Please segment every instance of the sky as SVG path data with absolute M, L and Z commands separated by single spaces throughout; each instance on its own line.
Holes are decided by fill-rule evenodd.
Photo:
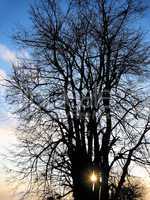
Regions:
M 31 0 L 0 0 L 0 80 L 2 83 L 2 79 L 9 75 L 10 74 L 11 68 L 11 63 L 15 62 L 18 52 L 16 44 L 12 38 L 15 33 L 19 28 L 19 27 L 23 26 L 27 28 L 29 27 L 31 23 L 29 15 L 29 10 L 30 6 L 33 1 Z M 8 128 L 8 123 L 5 122 L 5 120 L 8 121 L 10 117 L 12 120 L 13 116 L 9 113 L 9 108 L 5 101 L 3 97 L 5 94 L 4 88 L 1 87 L 0 89 L 0 138 L 2 134 L 3 135 L 1 132 L 5 132 L 4 131 L 6 127 L 7 131 L 8 134 L 11 131 L 9 130 L 11 126 L 15 126 L 14 120 L 10 121 L 9 122 L 9 126 Z M 5 135 L 3 138 L 6 139 Z M 0 145 L 1 143 L 3 141 L 0 141 Z
M 7 77 L 11 70 L 11 62 L 15 62 L 17 54 L 19 53 L 16 45 L 12 38 L 13 34 L 22 26 L 29 28 L 31 24 L 29 13 L 29 9 L 34 0 L 0 0 L 0 83 L 3 83 L 3 78 Z M 5 95 L 5 89 L 0 86 L 0 151 L 2 154 L 5 153 L 10 146 L 16 142 L 15 133 L 14 135 L 17 122 L 16 118 L 10 112 L 10 108 L 5 101 L 4 97 Z M 3 174 L 0 178 L 0 200 L 17 200 L 17 197 L 10 196 L 9 190 L 7 186 L 6 188 L 7 183 L 3 181 L 5 177 L 5 173 L 0 173 Z M 143 20 L 141 20 L 140 25 L 147 33 L 147 39 L 150 40 L 150 15 L 148 11 Z M 3 172 L 3 167 L 8 164 L 2 156 L 0 156 L 0 172 Z M 137 175 L 141 169 L 136 169 Z M 140 172 L 144 177 L 145 171 Z M 145 0 L 149 5 L 150 3 L 148 0 Z
M 30 26 L 31 21 L 30 23 L 29 12 L 30 6 L 33 1 L 34 0 L 0 0 L 0 48 L 5 54 L 5 50 L 6 51 L 12 55 L 16 49 L 16 47 L 15 43 L 12 39 L 13 35 L 19 27 L 23 26 L 26 27 Z M 7 71 L 9 70 L 9 66 L 7 62 L 7 58 L 4 58 L 3 54 L 2 56 L 1 54 L 2 58 L 0 61 L 0 64 L 1 68 L 6 70 Z M 8 47 L 8 52 L 7 50 Z
M 5 78 L 10 73 L 11 67 L 11 62 L 15 62 L 17 53 L 17 48 L 15 43 L 12 38 L 13 35 L 17 29 L 23 25 L 23 26 L 27 28 L 31 24 L 29 16 L 29 11 L 30 5 L 32 2 L 32 0 L 0 0 L 0 83 L 2 83 L 4 77 Z M 16 120 L 14 116 L 9 112 L 10 108 L 9 107 L 5 101 L 4 97 L 5 95 L 5 91 L 3 87 L 0 87 L 0 154 L 1 152 L 0 159 L 0 175 L 1 173 L 0 182 L 0 200 L 18 200 L 17 195 L 14 195 L 11 188 L 5 180 L 6 176 L 6 174 L 4 170 L 4 167 L 8 167 L 9 164 L 6 160 L 4 155 L 11 146 L 16 143 L 15 132 L 16 124 Z

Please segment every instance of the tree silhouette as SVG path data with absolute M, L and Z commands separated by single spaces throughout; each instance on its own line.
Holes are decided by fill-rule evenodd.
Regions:
M 122 186 L 121 191 L 120 189 L 120 193 L 118 197 L 119 200 L 144 200 L 145 191 L 145 187 L 143 183 L 142 184 L 142 180 L 138 177 L 139 178 L 132 176 L 130 176 L 126 178 L 126 180 Z M 121 178 L 116 175 L 115 175 L 111 181 L 110 188 L 110 199 L 114 199 L 117 185 L 118 181 L 118 179 L 120 179 Z
M 91 1 L 87 0 L 80 1 L 74 0 L 63 1 L 64 5 L 60 1 L 54 0 L 44 0 L 33 6 L 31 12 L 33 24 L 32 29 L 17 34 L 15 38 L 20 45 L 28 49 L 30 53 L 30 57 L 21 60 L 13 66 L 13 73 L 11 77 L 8 81 L 9 88 L 8 93 L 8 100 L 13 106 L 20 119 L 20 124 L 18 128 L 18 136 L 20 143 L 20 151 L 16 153 L 17 162 L 20 167 L 24 177 L 30 176 L 30 184 L 37 185 L 42 194 L 47 194 L 50 190 L 57 191 L 62 197 L 72 192 L 75 200 L 91 199 L 98 200 L 109 200 L 109 195 L 111 174 L 117 170 L 119 177 L 114 197 L 115 200 L 119 198 L 120 192 L 128 172 L 129 167 L 132 162 L 143 165 L 149 165 L 149 122 L 148 99 L 143 88 L 140 89 L 139 78 L 142 80 L 149 73 L 149 44 L 144 42 L 142 33 L 136 28 L 135 20 L 144 12 L 145 8 L 139 0 L 125 0 L 121 1 L 105 0 L 95 0 Z M 97 178 L 93 191 L 90 176 L 94 170 Z

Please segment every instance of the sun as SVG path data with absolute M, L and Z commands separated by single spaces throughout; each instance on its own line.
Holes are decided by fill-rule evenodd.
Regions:
M 96 183 L 97 181 L 97 175 L 93 172 L 95 171 L 93 171 L 90 177 L 90 179 L 92 183 Z

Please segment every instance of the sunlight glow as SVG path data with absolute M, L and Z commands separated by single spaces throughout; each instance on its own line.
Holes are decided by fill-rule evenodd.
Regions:
M 90 179 L 92 183 L 96 183 L 97 181 L 97 177 L 95 173 L 94 172 L 93 170 L 91 177 L 90 175 Z
M 93 171 L 90 177 L 90 181 L 92 182 L 92 190 L 94 193 L 95 183 L 97 182 L 98 178 L 96 174 L 93 172 L 95 171 Z

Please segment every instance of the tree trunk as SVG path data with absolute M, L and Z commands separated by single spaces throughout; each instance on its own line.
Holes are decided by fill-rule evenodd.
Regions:
M 99 181 L 93 186 L 90 179 L 90 175 L 92 174 L 93 170 L 92 162 L 90 160 L 87 155 L 83 155 L 83 153 L 81 150 L 79 153 L 79 151 L 75 153 L 74 153 L 72 161 L 72 169 L 73 187 L 73 194 L 74 200 L 99 200 L 99 191 L 100 185 Z
M 103 173 L 102 171 L 102 175 L 101 179 L 102 177 L 100 192 L 100 200 L 109 200 L 109 193 L 108 178 L 108 174 L 107 173 Z
M 79 184 L 74 183 L 74 190 L 73 192 L 74 200 L 99 200 L 99 188 L 97 189 L 96 185 L 93 192 L 92 188 L 92 184 L 90 187 L 86 187 L 85 185 L 78 183 Z

